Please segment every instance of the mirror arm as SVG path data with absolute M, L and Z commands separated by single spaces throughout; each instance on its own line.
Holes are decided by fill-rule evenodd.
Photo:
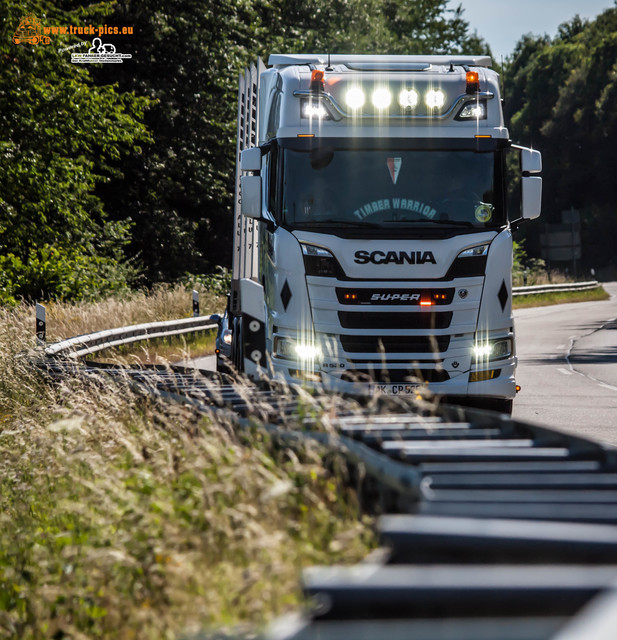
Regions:
M 514 233 L 515 233 L 523 223 L 527 222 L 526 218 L 522 217 L 510 222 L 510 228 L 513 234 Z

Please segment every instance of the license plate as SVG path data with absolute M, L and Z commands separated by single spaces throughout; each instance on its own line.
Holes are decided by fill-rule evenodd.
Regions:
M 411 383 L 387 383 L 383 384 L 369 384 L 369 393 L 372 395 L 378 394 L 393 395 L 416 395 L 420 390 L 422 385 Z

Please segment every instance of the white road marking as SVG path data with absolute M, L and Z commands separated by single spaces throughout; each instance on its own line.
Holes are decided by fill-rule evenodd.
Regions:
M 566 375 L 572 375 L 573 373 L 573 371 L 568 370 L 564 368 L 559 368 L 556 370 Z

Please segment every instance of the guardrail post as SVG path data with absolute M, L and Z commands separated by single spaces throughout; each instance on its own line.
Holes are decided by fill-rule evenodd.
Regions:
M 193 290 L 192 293 L 193 317 L 199 317 L 200 313 L 199 302 L 199 294 L 197 290 Z
M 46 310 L 44 306 L 37 303 L 36 306 L 36 332 L 37 344 L 41 346 L 45 345 L 46 339 Z

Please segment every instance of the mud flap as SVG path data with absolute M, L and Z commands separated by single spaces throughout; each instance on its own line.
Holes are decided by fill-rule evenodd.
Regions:
M 240 279 L 240 295 L 242 332 L 242 346 L 243 368 L 247 376 L 254 380 L 265 373 L 267 368 L 265 319 L 265 300 L 263 286 L 249 279 Z

